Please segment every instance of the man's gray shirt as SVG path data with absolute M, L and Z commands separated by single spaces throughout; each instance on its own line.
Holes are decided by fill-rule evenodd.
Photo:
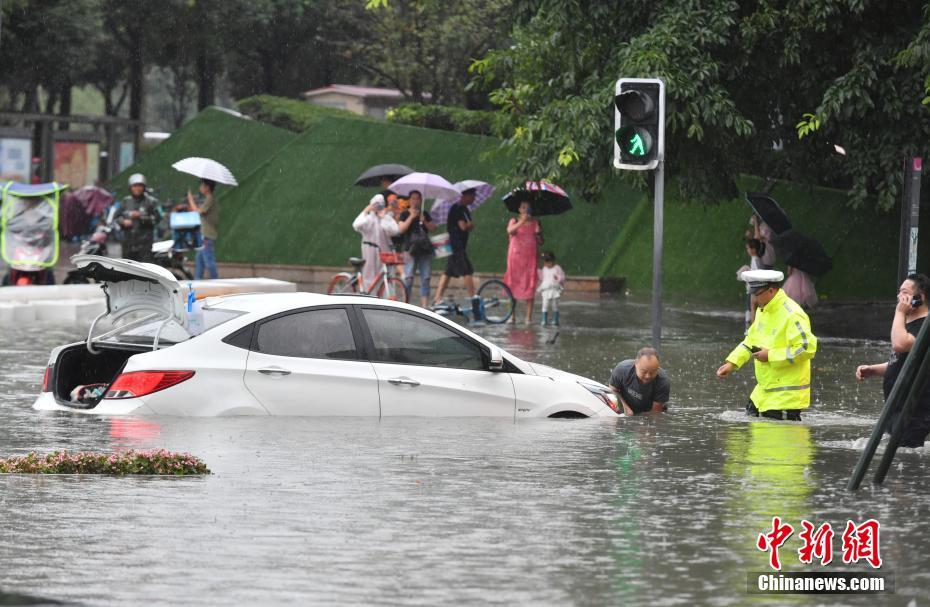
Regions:
M 670 395 L 670 383 L 664 371 L 660 368 L 655 379 L 645 384 L 641 384 L 636 374 L 635 360 L 629 359 L 621 362 L 614 368 L 609 381 L 609 385 L 617 389 L 625 402 L 636 414 L 650 411 L 654 402 L 667 403 Z

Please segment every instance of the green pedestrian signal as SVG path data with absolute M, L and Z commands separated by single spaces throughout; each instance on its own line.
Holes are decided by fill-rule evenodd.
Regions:
M 642 170 L 655 169 L 664 155 L 664 83 L 658 79 L 619 79 L 616 84 L 615 105 L 615 128 L 614 167 L 622 169 Z

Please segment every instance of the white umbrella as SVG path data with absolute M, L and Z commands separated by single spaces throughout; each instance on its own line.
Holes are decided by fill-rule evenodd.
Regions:
M 419 191 L 424 199 L 431 198 L 452 198 L 458 195 L 458 192 L 451 183 L 444 178 L 436 174 L 428 173 L 415 172 L 400 178 L 389 186 L 389 189 L 397 194 L 408 196 L 413 189 Z
M 199 157 L 189 157 L 175 163 L 171 166 L 181 172 L 187 173 L 205 179 L 228 185 L 237 186 L 238 184 L 232 173 L 223 165 L 213 160 Z
M 475 189 L 475 201 L 467 207 L 471 213 L 492 196 L 495 187 L 488 183 L 476 180 L 466 180 L 456 183 L 453 187 L 460 193 L 450 199 L 437 200 L 430 210 L 430 215 L 433 221 L 440 224 L 445 223 L 452 205 L 458 201 L 465 190 L 471 189 Z

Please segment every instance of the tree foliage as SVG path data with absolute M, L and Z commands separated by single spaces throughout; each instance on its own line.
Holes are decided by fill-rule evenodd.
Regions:
M 571 0 L 539 0 L 519 2 L 517 14 L 528 15 L 515 29 L 511 47 L 492 51 L 471 66 L 481 84 L 491 90 L 491 98 L 513 119 L 515 131 L 506 144 L 520 159 L 520 171 L 533 178 L 552 178 L 581 189 L 589 197 L 596 197 L 611 172 L 614 81 L 619 77 L 663 77 L 667 93 L 667 166 L 688 198 L 711 201 L 735 195 L 735 179 L 741 172 L 849 188 L 852 204 L 860 205 L 874 197 L 882 208 L 891 207 L 898 193 L 902 160 L 908 155 L 927 155 L 930 124 L 924 99 L 930 86 L 930 36 L 926 16 L 917 3 L 897 0 L 752 0 L 677 0 L 660 3 L 632 0 L 618 7 L 610 3 L 582 3 Z M 832 144 L 842 145 L 848 155 L 836 155 Z M 639 172 L 627 178 L 644 180 Z

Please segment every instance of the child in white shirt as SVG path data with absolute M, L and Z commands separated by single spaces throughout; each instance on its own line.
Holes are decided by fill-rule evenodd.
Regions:
M 553 324 L 559 327 L 559 317 L 558 302 L 564 287 L 565 275 L 561 267 L 555 263 L 555 255 L 550 251 L 545 251 L 542 256 L 544 266 L 539 271 L 539 283 L 536 291 L 541 294 L 543 318 L 541 323 L 544 327 L 549 324 L 549 312 L 553 312 Z

